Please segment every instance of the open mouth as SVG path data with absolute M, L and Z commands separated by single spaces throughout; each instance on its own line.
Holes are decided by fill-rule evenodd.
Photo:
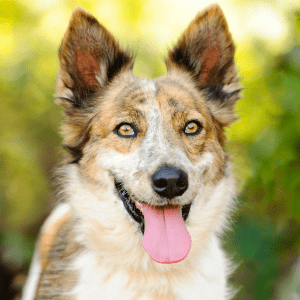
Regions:
M 137 208 L 133 199 L 131 199 L 128 193 L 124 188 L 122 183 L 118 181 L 115 180 L 115 185 L 118 192 L 119 196 L 123 202 L 125 208 L 132 218 L 141 225 L 141 231 L 144 235 L 145 226 L 144 217 L 140 210 Z M 191 203 L 185 205 L 181 207 L 182 218 L 185 222 L 190 212 Z

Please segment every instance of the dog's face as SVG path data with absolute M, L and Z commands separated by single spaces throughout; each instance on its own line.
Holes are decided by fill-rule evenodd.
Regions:
M 116 202 L 120 212 L 132 226 L 142 234 L 155 235 L 155 230 L 147 232 L 147 227 L 160 212 L 164 213 L 165 219 L 169 220 L 167 209 L 172 209 L 172 214 L 180 212 L 183 220 L 178 221 L 172 228 L 181 228 L 183 222 L 192 235 L 211 229 L 214 225 L 206 226 L 210 222 L 219 223 L 228 207 L 227 198 L 236 190 L 229 170 L 228 159 L 222 148 L 225 142 L 224 127 L 234 121 L 233 106 L 238 98 L 240 90 L 234 64 L 234 46 L 224 17 L 219 6 L 212 6 L 197 16 L 182 36 L 166 60 L 168 72 L 165 76 L 154 80 L 140 79 L 132 74 L 133 58 L 122 49 L 107 30 L 92 16 L 81 9 L 75 9 L 59 52 L 61 67 L 57 87 L 57 101 L 66 108 L 67 120 L 64 127 L 65 135 L 65 147 L 69 154 L 70 162 L 76 166 L 75 186 L 84 186 L 83 181 L 90 185 L 89 191 L 100 197 L 94 204 L 83 203 L 83 197 L 73 202 L 80 212 L 80 207 L 86 207 L 87 218 L 94 218 L 101 223 L 110 218 L 96 215 L 98 202 L 105 202 L 106 208 Z M 165 234 L 168 238 L 172 239 L 171 235 Z

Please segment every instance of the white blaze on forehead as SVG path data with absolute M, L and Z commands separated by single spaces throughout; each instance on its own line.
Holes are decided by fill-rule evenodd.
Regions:
M 188 167 L 193 168 L 183 150 L 179 147 L 172 145 L 169 139 L 170 130 L 166 130 L 165 126 L 166 126 L 161 110 L 161 106 L 156 97 L 156 85 L 154 80 L 140 80 L 140 86 L 145 95 L 147 108 L 145 112 L 147 123 L 147 131 L 139 149 L 139 155 L 141 159 L 139 163 L 139 168 L 142 170 L 147 170 L 151 172 L 156 168 L 163 164 L 176 165 L 186 170 Z M 167 126 L 172 126 L 169 121 Z
M 146 99 L 151 101 L 151 99 L 155 100 L 155 96 L 156 90 L 155 82 L 152 80 L 143 79 L 141 80 L 140 81 L 140 85 L 141 89 L 145 92 Z M 151 97 L 149 97 L 149 94 L 151 94 Z
M 149 152 L 149 155 L 153 155 L 155 150 L 161 154 L 165 152 L 168 148 L 169 149 L 167 140 L 163 133 L 162 126 L 162 122 L 163 122 L 159 104 L 156 100 L 156 86 L 154 80 L 141 80 L 141 88 L 144 92 L 146 100 L 147 106 L 146 116 L 148 127 L 146 135 L 143 142 L 142 147 Z

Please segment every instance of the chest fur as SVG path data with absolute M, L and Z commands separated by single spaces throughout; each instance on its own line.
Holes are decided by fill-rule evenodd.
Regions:
M 176 270 L 169 272 L 158 272 L 150 269 L 145 272 L 138 270 L 133 270 L 124 266 L 113 266 L 105 264 L 96 254 L 90 251 L 83 251 L 74 263 L 78 277 L 78 283 L 72 292 L 74 299 L 81 300 L 86 299 L 137 300 L 156 300 L 160 299 L 171 300 L 191 300 L 204 299 L 208 300 L 225 299 L 226 291 L 226 280 L 225 271 L 226 261 L 223 252 L 219 246 L 217 238 L 213 238 L 209 246 L 199 261 L 196 261 L 194 266 L 190 270 L 189 274 Z

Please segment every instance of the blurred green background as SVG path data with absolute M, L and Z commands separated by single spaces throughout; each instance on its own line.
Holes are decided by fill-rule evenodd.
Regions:
M 57 51 L 72 11 L 78 4 L 96 16 L 124 46 L 133 49 L 137 56 L 134 73 L 142 77 L 154 78 L 163 75 L 166 71 L 163 61 L 164 56 L 198 11 L 216 1 L 174 0 L 133 0 L 129 1 L 113 0 L 45 0 L 1 0 L 0 27 L 0 189 L 0 299 L 14 299 L 24 284 L 39 228 L 52 207 L 50 182 L 51 172 L 61 156 L 60 124 L 62 120 L 61 108 L 53 104 L 53 97 L 59 65 Z M 233 229 L 224 235 L 224 244 L 232 259 L 239 267 L 231 279 L 232 284 L 241 290 L 234 299 L 251 300 L 264 300 L 268 299 L 291 300 L 300 299 L 300 159 L 300 2 L 291 0 L 265 1 L 228 0 L 219 2 L 227 18 L 236 46 L 236 61 L 244 91 L 244 97 L 236 106 L 240 119 L 227 130 L 228 142 L 226 146 L 235 164 L 234 171 L 238 179 L 240 192 L 237 209 L 232 218 Z

